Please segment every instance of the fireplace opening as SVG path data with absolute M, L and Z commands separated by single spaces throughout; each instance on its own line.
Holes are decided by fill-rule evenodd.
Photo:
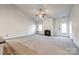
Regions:
M 44 35 L 49 36 L 51 36 L 51 31 L 49 30 L 45 30 L 44 33 Z

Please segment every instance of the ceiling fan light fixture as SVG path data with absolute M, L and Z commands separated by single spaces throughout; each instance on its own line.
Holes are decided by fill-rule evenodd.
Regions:
M 41 8 L 36 14 L 36 16 L 40 16 L 38 17 L 43 18 L 47 15 L 46 11 L 48 10 L 44 9 Z

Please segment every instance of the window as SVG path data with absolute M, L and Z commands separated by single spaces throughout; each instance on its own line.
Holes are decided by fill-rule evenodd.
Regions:
M 62 24 L 61 27 L 61 31 L 62 33 L 66 33 L 66 24 Z
M 42 31 L 42 24 L 39 24 L 38 26 L 38 30 L 41 31 Z

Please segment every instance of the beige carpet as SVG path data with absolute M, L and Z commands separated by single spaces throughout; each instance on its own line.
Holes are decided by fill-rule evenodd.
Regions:
M 22 44 L 18 42 L 9 42 L 8 45 L 15 55 L 34 55 L 38 53 L 34 50 L 25 46 Z
M 20 54 L 26 54 L 24 55 L 29 54 L 43 55 L 69 55 L 74 54 L 72 55 L 79 54 L 79 50 L 77 46 L 73 43 L 71 39 L 66 37 L 50 36 L 51 37 L 47 36 L 37 35 L 32 35 L 34 36 L 19 37 L 19 38 L 8 39 L 7 41 L 10 46 L 12 46 L 13 49 L 17 51 L 15 52 L 18 52 Z

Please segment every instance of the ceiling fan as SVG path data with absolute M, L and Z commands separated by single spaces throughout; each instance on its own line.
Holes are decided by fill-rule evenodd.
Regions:
M 41 18 L 45 18 L 47 15 L 47 10 L 43 8 L 41 8 L 37 11 L 36 16 L 39 16 Z

